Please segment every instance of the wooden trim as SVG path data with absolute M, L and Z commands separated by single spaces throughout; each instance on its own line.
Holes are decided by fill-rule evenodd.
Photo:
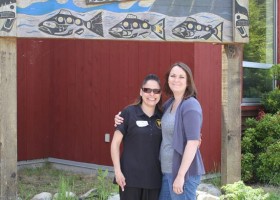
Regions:
M 241 86 L 241 79 L 240 75 L 242 63 L 243 51 L 243 45 L 224 45 L 222 52 L 222 123 L 222 152 L 221 163 L 222 185 L 235 182 L 241 180 L 241 105 L 241 94 L 240 90 Z
M 0 115 L 1 118 L 0 123 L 0 183 L 1 188 L 0 195 L 0 199 L 13 200 L 18 199 L 16 198 L 17 190 L 17 88 L 17 77 L 16 68 L 17 70 L 16 55 L 17 49 L 16 43 L 16 39 L 0 38 Z

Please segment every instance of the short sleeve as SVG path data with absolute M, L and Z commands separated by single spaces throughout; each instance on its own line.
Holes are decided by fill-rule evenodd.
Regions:
M 124 135 L 126 135 L 129 121 L 129 111 L 128 107 L 124 109 L 121 111 L 121 112 L 120 116 L 124 118 L 124 120 L 122 124 L 118 125 L 117 124 L 116 130 L 118 130 Z

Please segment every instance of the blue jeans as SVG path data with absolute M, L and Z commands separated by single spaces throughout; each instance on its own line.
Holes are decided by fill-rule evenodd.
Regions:
M 163 176 L 162 181 L 162 185 L 159 200 L 196 200 L 196 192 L 197 188 L 200 183 L 201 176 L 200 175 L 194 176 L 190 176 L 188 180 L 184 183 L 183 193 L 179 195 L 173 192 L 173 178 L 172 174 L 166 173 L 164 173 Z

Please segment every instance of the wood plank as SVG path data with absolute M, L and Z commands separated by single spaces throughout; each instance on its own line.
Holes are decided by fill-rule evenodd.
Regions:
M 222 184 L 234 183 L 235 182 L 241 180 L 241 75 L 241 70 L 243 54 L 243 45 L 224 45 L 222 52 L 222 123 L 222 155 L 221 162 Z
M 15 38 L 11 39 L 4 38 L 0 38 L 0 187 L 0 199 L 11 200 L 16 200 L 17 182 L 17 87 L 16 83 L 17 78 L 16 61 L 16 49 L 17 47 Z

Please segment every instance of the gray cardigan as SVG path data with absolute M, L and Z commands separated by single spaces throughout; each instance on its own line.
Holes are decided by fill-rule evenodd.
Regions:
M 174 179 L 176 178 L 182 159 L 186 144 L 188 140 L 199 140 L 201 131 L 203 117 L 202 116 L 202 109 L 199 103 L 195 97 L 191 97 L 187 99 L 184 99 L 179 105 L 176 112 L 174 129 L 173 142 L 174 153 L 173 156 L 173 166 L 172 171 Z M 200 151 L 198 148 L 195 156 L 185 176 L 185 180 L 187 180 L 189 176 L 201 175 L 205 173 L 205 171 Z M 175 98 L 169 98 L 163 106 L 163 111 L 165 112 L 167 108 L 171 105 Z

